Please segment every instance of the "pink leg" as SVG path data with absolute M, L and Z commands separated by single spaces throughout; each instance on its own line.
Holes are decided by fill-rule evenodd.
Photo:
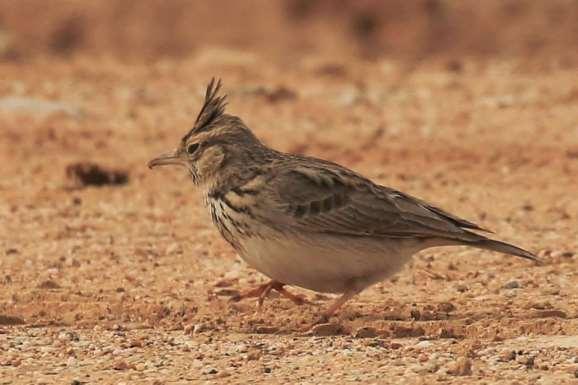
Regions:
M 320 318 L 315 324 L 327 323 L 332 316 L 348 301 L 361 291 L 357 289 L 351 289 L 342 294 L 339 298 L 336 299 L 326 311 L 324 311 Z
M 284 288 L 284 284 L 274 280 L 272 280 L 267 283 L 261 285 L 249 291 L 238 296 L 231 298 L 235 301 L 239 301 L 247 298 L 251 298 L 258 297 L 258 305 L 260 309 L 265 299 L 269 294 L 272 290 L 276 290 L 282 295 L 290 300 L 297 305 L 301 305 L 305 303 L 310 303 L 306 299 L 300 296 L 291 293 Z

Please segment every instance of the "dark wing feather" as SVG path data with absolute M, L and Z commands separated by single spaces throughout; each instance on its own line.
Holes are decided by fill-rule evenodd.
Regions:
M 485 230 L 473 223 L 448 213 L 423 201 L 387 187 L 379 186 L 353 172 L 334 164 L 316 160 L 305 166 L 302 161 L 299 165 L 292 164 L 278 165 L 279 172 L 270 186 L 276 185 L 276 189 L 270 193 L 278 203 L 279 212 L 278 219 L 287 227 L 293 230 L 297 229 L 306 233 L 321 233 L 348 236 L 357 236 L 379 238 L 407 238 L 435 240 L 431 245 L 457 245 L 461 244 L 510 254 L 537 261 L 535 255 L 521 248 L 499 241 L 490 239 L 469 230 Z
M 300 165 L 277 174 L 278 200 L 281 210 L 291 219 L 292 225 L 308 231 L 356 236 L 435 238 L 439 237 L 467 241 L 479 236 L 464 229 L 481 229 L 477 225 L 454 216 L 399 191 L 376 185 L 352 172 L 344 169 L 333 170 L 326 167 L 304 166 Z
M 433 212 L 442 217 L 450 221 L 459 227 L 463 228 L 492 233 L 492 231 L 481 227 L 474 223 L 458 217 L 440 208 L 433 206 L 426 202 L 418 199 L 414 197 L 408 197 L 413 199 L 421 204 L 421 205 L 426 207 Z M 400 194 L 404 193 L 398 192 Z

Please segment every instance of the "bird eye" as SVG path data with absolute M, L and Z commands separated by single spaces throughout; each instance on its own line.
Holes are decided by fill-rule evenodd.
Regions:
M 199 145 L 198 143 L 192 143 L 187 146 L 186 150 L 188 154 L 192 154 L 198 149 Z

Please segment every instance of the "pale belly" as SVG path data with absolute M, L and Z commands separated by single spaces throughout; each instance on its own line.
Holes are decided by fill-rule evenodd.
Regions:
M 268 241 L 256 236 L 242 241 L 241 257 L 252 267 L 273 279 L 289 285 L 293 285 L 320 292 L 341 293 L 351 289 L 361 290 L 394 274 L 401 269 L 414 253 L 424 248 L 422 243 L 411 240 L 389 239 L 365 239 L 362 244 L 357 238 L 337 238 L 324 235 L 315 235 L 297 240 L 280 237 L 267 237 Z

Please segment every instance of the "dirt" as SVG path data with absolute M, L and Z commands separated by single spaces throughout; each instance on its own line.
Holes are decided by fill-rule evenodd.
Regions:
M 257 51 L 231 47 L 218 50 L 200 47 L 191 54 L 138 61 L 81 51 L 71 57 L 44 53 L 22 60 L 11 57 L 0 62 L 0 326 L 0 384 L 80 384 L 261 383 L 530 384 L 578 384 L 578 210 L 578 65 L 559 56 L 524 57 L 434 57 L 408 70 L 407 61 L 388 57 L 365 59 L 345 55 L 339 60 L 305 50 L 285 64 Z M 178 170 L 150 171 L 146 161 L 176 145 L 193 122 L 211 76 L 221 76 L 229 100 L 228 111 L 241 117 L 264 142 L 279 150 L 302 153 L 339 162 L 379 182 L 424 199 L 494 231 L 495 236 L 538 253 L 541 265 L 513 257 L 461 247 L 430 249 L 416 255 L 412 263 L 392 279 L 371 287 L 346 305 L 329 323 L 310 330 L 310 325 L 334 297 L 291 287 L 314 303 L 300 306 L 273 294 L 259 311 L 254 301 L 231 302 L 238 293 L 264 282 L 266 278 L 247 266 L 219 236 L 187 176 Z M 91 165 L 106 173 L 126 172 L 123 184 L 81 184 L 71 188 L 70 165 Z
M 97 164 L 91 163 L 74 163 L 66 166 L 66 174 L 72 185 L 79 188 L 86 186 L 120 185 L 128 183 L 128 177 L 126 172 L 122 170 L 118 170 L 104 169 Z

